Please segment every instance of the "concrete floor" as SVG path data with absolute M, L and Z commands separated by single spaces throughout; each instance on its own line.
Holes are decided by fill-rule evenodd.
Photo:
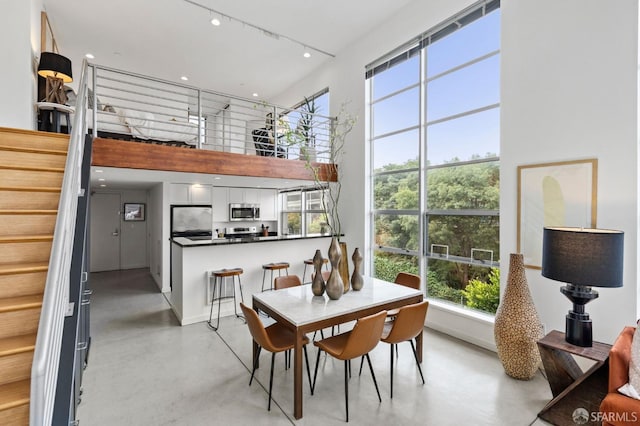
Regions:
M 305 372 L 304 379 L 304 417 L 296 421 L 293 417 L 293 370 L 284 370 L 284 354 L 276 355 L 272 408 L 267 412 L 270 353 L 263 352 L 256 380 L 250 387 L 251 339 L 246 324 L 234 317 L 223 318 L 218 332 L 211 331 L 204 322 L 181 327 L 146 269 L 91 274 L 91 327 L 92 342 L 88 366 L 84 373 L 82 401 L 78 409 L 80 424 L 96 426 L 110 425 L 345 425 L 343 363 L 322 355 L 315 392 L 311 397 Z M 513 380 L 505 374 L 495 353 L 455 339 L 427 328 L 425 332 L 423 369 L 426 385 L 422 384 L 408 343 L 399 345 L 400 353 L 394 376 L 394 399 L 389 398 L 389 348 L 382 343 L 370 354 L 383 402 L 378 402 L 370 374 L 365 366 L 361 377 L 356 374 L 359 361 L 354 361 L 354 374 L 349 383 L 350 425 L 546 425 L 535 414 L 552 398 L 546 379 L 539 373 L 530 381 Z M 310 346 L 309 353 L 312 375 L 316 357 L 316 347 Z

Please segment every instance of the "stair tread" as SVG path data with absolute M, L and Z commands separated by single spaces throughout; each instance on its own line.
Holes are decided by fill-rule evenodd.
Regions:
M 34 153 L 48 154 L 57 155 L 67 155 L 67 151 L 58 150 L 52 149 L 48 149 L 28 147 L 17 147 L 6 145 L 0 145 L 0 150 L 19 152 Z
M 33 214 L 41 214 L 45 215 L 52 214 L 57 214 L 57 210 L 49 209 L 51 210 L 39 209 L 0 209 L 0 215 L 17 215 L 22 214 L 26 215 Z
M 40 171 L 49 172 L 64 173 L 64 167 L 58 167 L 36 166 L 31 166 L 9 165 L 0 165 L 0 169 L 8 170 L 21 171 Z
M 29 334 L 0 339 L 0 357 L 34 350 L 37 335 L 35 333 Z
M 37 294 L 35 295 L 31 295 L 14 297 L 6 298 L 0 298 L 0 313 L 20 310 L 27 309 L 37 308 L 42 306 L 43 294 Z
M 48 270 L 48 262 L 32 262 L 30 263 L 22 263 L 4 264 L 0 264 L 0 275 L 6 275 L 11 274 L 33 272 L 44 271 Z
M 30 399 L 30 379 L 28 379 L 1 385 L 0 386 L 0 411 L 5 410 L 22 405 L 28 404 Z
M 47 187 L 21 186 L 0 186 L 0 191 L 14 191 L 19 192 L 17 191 L 28 192 L 61 192 L 61 188 Z
M 18 235 L 14 236 L 8 235 L 10 236 L 0 236 L 0 243 L 11 243 L 32 242 L 44 242 L 53 240 L 53 235 Z

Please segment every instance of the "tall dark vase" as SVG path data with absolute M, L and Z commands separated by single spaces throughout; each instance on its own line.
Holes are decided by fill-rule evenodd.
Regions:
M 344 294 L 344 284 L 340 275 L 339 266 L 341 257 L 341 253 L 337 239 L 333 237 L 328 252 L 329 261 L 331 265 L 331 269 L 329 277 L 327 280 L 325 290 L 330 299 L 337 300 Z
M 529 380 L 533 378 L 541 363 L 540 354 L 536 343 L 543 335 L 543 329 L 530 293 L 527 282 L 522 254 L 511 254 L 507 282 L 503 297 L 495 316 L 494 333 L 498 354 L 506 373 L 511 377 L 522 380 Z
M 321 269 L 323 264 L 323 258 L 320 250 L 316 250 L 315 254 L 313 258 L 314 270 L 314 276 L 312 282 L 312 293 L 316 296 L 322 296 L 325 291 L 325 283 L 323 278 Z
M 351 277 L 351 287 L 354 291 L 358 291 L 362 289 L 364 282 L 361 272 L 361 263 L 363 259 L 362 255 L 360 253 L 358 248 L 356 248 L 353 253 L 352 258 L 354 269 L 353 273 Z
M 345 242 L 339 242 L 339 244 L 341 255 L 341 260 L 339 264 L 339 271 L 344 287 L 344 293 L 348 292 L 350 288 L 349 269 L 348 255 L 347 250 L 347 246 Z

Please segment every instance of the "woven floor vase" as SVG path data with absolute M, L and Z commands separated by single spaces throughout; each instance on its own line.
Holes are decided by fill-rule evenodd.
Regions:
M 531 380 L 542 363 L 537 345 L 537 341 L 543 337 L 542 326 L 537 314 L 528 286 L 526 278 L 523 258 L 523 254 L 511 254 L 507 282 L 503 297 L 497 311 L 495 319 L 494 334 L 498 355 L 507 374 L 515 379 L 524 380 Z

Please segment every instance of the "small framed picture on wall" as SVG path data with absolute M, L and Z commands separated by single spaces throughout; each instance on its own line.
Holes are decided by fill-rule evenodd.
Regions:
M 124 221 L 145 221 L 145 204 L 141 203 L 124 203 Z

